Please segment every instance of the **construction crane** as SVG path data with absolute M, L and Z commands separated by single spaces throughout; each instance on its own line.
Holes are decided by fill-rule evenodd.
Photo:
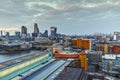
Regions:
M 55 59 L 60 60 L 66 60 L 71 59 L 80 61 L 79 66 L 80 64 L 80 68 L 81 67 L 85 70 L 89 69 L 88 68 L 88 63 L 87 56 L 85 52 L 82 52 L 74 54 L 67 54 L 69 53 L 66 54 L 60 53 L 57 51 L 55 51 L 53 55 Z

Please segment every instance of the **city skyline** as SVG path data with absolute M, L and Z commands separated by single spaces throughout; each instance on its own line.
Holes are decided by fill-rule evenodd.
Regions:
M 81 35 L 82 34 L 92 34 L 96 32 L 108 33 L 112 33 L 115 31 L 120 31 L 120 13 L 119 7 L 120 9 L 120 1 L 118 0 L 99 0 L 101 1 L 95 0 L 72 0 L 64 0 L 66 1 L 58 0 L 53 1 L 45 0 L 38 0 L 34 1 L 30 0 L 22 0 L 18 1 L 14 0 L 6 0 L 8 1 L 2 0 L 0 4 L 0 18 L 0 28 L 13 26 L 14 27 L 20 30 L 22 25 L 26 26 L 28 28 L 28 32 L 32 33 L 34 28 L 34 23 L 37 23 L 40 30 L 40 32 L 44 32 L 46 30 L 50 31 L 50 27 L 53 26 L 57 27 L 58 30 L 57 31 L 58 33 L 74 35 L 75 34 Z

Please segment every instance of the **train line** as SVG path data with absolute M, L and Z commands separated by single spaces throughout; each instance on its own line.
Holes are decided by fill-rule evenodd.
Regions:
M 37 67 L 32 68 L 29 70 L 23 73 L 22 73 L 15 77 L 9 80 L 53 80 L 65 67 L 66 66 L 72 61 L 57 60 L 51 59 L 53 60 L 51 60 L 48 62 L 41 65 L 35 66 Z
M 20 74 L 17 76 L 9 80 L 47 80 L 51 78 L 51 80 L 53 76 L 57 76 L 57 74 L 58 74 L 65 68 L 63 67 L 69 63 L 68 61 L 58 60 L 54 60 L 54 59 L 50 61 L 46 63 L 45 63 L 42 65 L 37 66 L 33 68 L 32 68 L 29 70 L 21 74 Z
M 67 61 L 62 65 L 57 68 L 57 69 L 47 76 L 45 76 L 47 77 L 43 79 L 45 80 L 53 80 L 65 67 L 66 66 L 72 61 Z
M 48 67 L 44 70 L 45 71 L 38 73 L 40 74 L 36 76 L 36 75 L 33 77 L 31 77 L 33 78 L 28 80 L 43 80 L 49 75 L 52 73 L 62 65 L 65 64 L 65 61 L 61 60 L 63 61 L 55 61 L 58 62 L 53 65 Z M 25 78 L 24 80 L 26 80 Z
M 45 71 L 47 67 L 48 69 L 48 67 L 53 65 L 58 62 L 54 61 L 52 62 L 51 62 L 48 64 L 42 67 L 37 70 L 32 72 L 32 73 L 21 79 L 22 80 L 30 80 L 35 77 L 37 76 L 35 75 L 38 75 L 44 71 L 44 69 Z
M 39 69 L 45 66 L 46 65 L 47 65 L 55 61 L 56 60 L 52 59 L 50 61 L 43 64 L 41 64 L 35 67 L 28 70 L 29 71 L 25 71 L 25 72 L 20 74 L 16 76 L 9 80 L 19 80 L 29 75 L 33 72 L 34 72 Z

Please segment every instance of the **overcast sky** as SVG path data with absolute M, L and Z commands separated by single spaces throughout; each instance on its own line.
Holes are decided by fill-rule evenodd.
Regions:
M 120 0 L 0 0 L 0 28 L 7 27 L 14 27 L 18 28 L 19 31 L 22 25 L 24 25 L 27 27 L 29 32 L 33 32 L 33 26 L 35 22 L 38 23 L 39 28 L 41 32 L 44 32 L 44 30 L 50 30 L 50 26 L 54 26 L 58 28 L 58 32 L 64 34 L 73 34 L 71 35 L 78 34 L 90 34 L 96 32 L 108 33 L 116 31 L 120 31 Z

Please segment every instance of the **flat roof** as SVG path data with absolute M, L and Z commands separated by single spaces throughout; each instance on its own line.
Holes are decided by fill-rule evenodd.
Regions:
M 79 80 L 82 74 L 83 70 L 82 68 L 75 68 L 67 67 L 67 69 L 65 69 L 53 80 Z

